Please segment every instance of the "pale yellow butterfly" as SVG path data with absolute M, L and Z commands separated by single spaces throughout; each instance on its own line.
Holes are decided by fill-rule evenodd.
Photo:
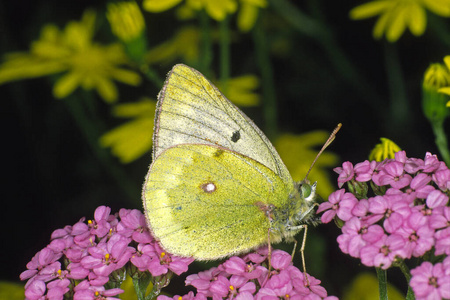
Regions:
M 158 97 L 153 140 L 153 161 L 149 169 L 143 189 L 143 199 L 145 214 L 149 227 L 164 249 L 173 254 L 203 260 L 213 260 L 245 252 L 268 243 L 276 243 L 282 240 L 292 241 L 295 234 L 305 227 L 313 214 L 315 187 L 304 183 L 295 183 L 274 147 L 262 132 L 245 114 L 222 95 L 220 91 L 199 72 L 189 67 L 180 64 L 173 67 Z

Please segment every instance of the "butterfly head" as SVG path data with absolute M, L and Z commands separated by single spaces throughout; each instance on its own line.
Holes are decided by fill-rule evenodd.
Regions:
M 296 183 L 295 187 L 298 192 L 296 207 L 295 213 L 293 217 L 296 223 L 300 224 L 311 223 L 315 224 L 316 223 L 313 216 L 314 214 L 315 208 L 317 205 L 317 201 L 320 197 L 316 192 L 317 186 L 317 182 L 310 184 L 308 180 L 304 180 Z

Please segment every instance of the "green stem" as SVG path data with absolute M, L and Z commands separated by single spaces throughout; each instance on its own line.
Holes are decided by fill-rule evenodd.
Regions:
M 405 89 L 405 85 L 397 51 L 395 44 L 385 42 L 384 50 L 386 62 L 386 74 L 387 76 L 390 94 L 390 103 L 387 126 L 391 132 L 394 130 L 399 131 L 409 129 L 409 125 L 408 124 L 410 112 Z M 403 132 L 397 132 L 397 135 L 401 135 Z
M 386 300 L 388 299 L 387 288 L 387 279 L 386 270 L 384 270 L 380 268 L 376 268 L 377 275 L 379 283 L 379 299 L 382 300 Z
M 199 12 L 199 16 L 201 31 L 201 51 L 199 65 L 199 71 L 208 78 L 210 78 L 210 67 L 213 55 L 211 38 L 210 21 L 209 17 L 206 12 L 203 10 Z
M 447 137 L 444 130 L 444 121 L 432 121 L 431 123 L 432 127 L 435 137 L 435 142 L 441 154 L 442 158 L 448 167 L 449 165 L 450 167 L 450 155 L 448 146 Z
M 408 289 L 406 297 L 406 300 L 414 300 L 415 298 L 414 293 L 412 289 L 409 284 L 411 277 L 411 275 L 409 269 L 403 260 L 402 260 L 398 262 L 397 266 L 398 266 L 405 277 L 406 280 L 408 284 Z
M 92 97 L 90 92 L 86 92 L 82 93 L 78 93 L 83 95 L 83 97 L 76 97 L 72 95 L 63 100 L 68 107 L 76 123 L 90 147 L 103 166 L 121 188 L 131 201 L 136 200 L 139 195 L 140 188 L 125 175 L 120 167 L 112 160 L 110 155 L 106 149 L 99 146 L 99 142 L 100 131 L 102 127 L 96 120 L 99 120 L 93 114 L 94 109 L 92 105 Z M 84 108 L 81 101 L 84 100 L 86 108 Z M 86 111 L 91 114 L 87 116 Z
M 227 95 L 228 86 L 228 82 L 230 75 L 230 40 L 229 19 L 228 15 L 224 20 L 220 22 L 220 78 L 222 89 L 223 94 Z
M 161 88 L 163 86 L 164 82 L 154 70 L 147 64 L 144 64 L 140 66 L 141 72 L 145 75 L 147 79 L 153 83 L 157 88 Z
M 277 133 L 277 110 L 276 95 L 271 62 L 270 61 L 269 52 L 266 39 L 266 35 L 261 26 L 260 18 L 259 17 L 252 32 L 252 33 L 258 65 L 260 70 L 262 82 L 262 88 L 263 110 L 266 131 L 265 129 L 264 131 L 270 139 L 275 137 Z M 260 15 L 264 12 L 261 10 Z

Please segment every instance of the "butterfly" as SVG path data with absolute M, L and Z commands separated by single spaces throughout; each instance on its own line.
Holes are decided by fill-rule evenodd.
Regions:
M 259 128 L 238 108 L 233 104 L 209 81 L 199 71 L 179 63 L 169 73 L 163 87 L 158 96 L 155 117 L 153 141 L 153 161 L 149 168 L 143 188 L 142 195 L 146 219 L 150 230 L 166 251 L 179 256 L 192 257 L 198 260 L 214 260 L 246 252 L 268 243 L 277 243 L 283 240 L 294 241 L 294 236 L 304 228 L 306 233 L 306 224 L 314 220 L 315 194 L 316 185 L 294 181 L 273 145 Z

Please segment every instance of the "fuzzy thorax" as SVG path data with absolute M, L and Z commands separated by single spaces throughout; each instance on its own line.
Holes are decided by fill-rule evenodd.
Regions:
M 313 216 L 317 198 L 316 191 L 316 183 L 311 185 L 305 182 L 299 182 L 295 184 L 294 190 L 290 193 L 288 204 L 281 207 L 273 207 L 270 220 L 271 225 L 270 230 L 270 235 L 271 241 L 275 243 L 279 242 L 283 239 L 289 242 L 294 241 L 294 236 L 302 230 L 306 224 L 311 224 L 316 225 L 317 222 Z

